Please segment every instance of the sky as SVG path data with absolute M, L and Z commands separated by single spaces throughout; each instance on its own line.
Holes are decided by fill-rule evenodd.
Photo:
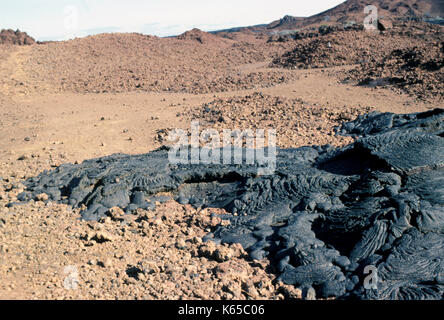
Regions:
M 37 40 L 43 41 L 52 40 L 63 40 L 106 32 L 136 32 L 160 36 L 178 35 L 193 28 L 209 31 L 235 27 L 269 23 L 286 15 L 299 16 L 310 16 L 321 12 L 340 4 L 343 0 L 232 0 L 215 1 L 211 0 L 93 0 L 0 0 L 0 29 L 19 29 L 26 32 Z

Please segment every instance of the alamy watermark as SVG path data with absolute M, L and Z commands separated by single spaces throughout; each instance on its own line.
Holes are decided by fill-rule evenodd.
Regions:
M 364 13 L 368 16 L 365 16 L 364 21 L 364 28 L 366 31 L 373 32 L 379 32 L 378 25 L 379 18 L 378 13 L 378 8 L 374 5 L 369 5 L 364 8 Z
M 75 266 L 69 265 L 71 266 L 66 266 L 64 269 L 64 273 L 66 276 L 64 280 L 63 285 L 66 290 L 75 290 L 78 288 L 79 278 L 79 273 L 77 267 Z
M 64 23 L 65 37 L 69 39 L 70 39 L 74 38 L 77 34 L 79 27 L 79 11 L 77 6 L 73 5 L 68 5 L 64 7 Z
M 193 121 L 191 124 L 190 136 L 184 129 L 174 129 L 169 133 L 168 140 L 175 143 L 170 150 L 168 155 L 170 163 L 175 164 L 200 164 L 239 165 L 243 164 L 250 165 L 257 165 L 258 175 L 270 175 L 274 173 L 276 168 L 276 129 L 270 129 L 266 130 L 260 129 L 253 130 L 249 129 L 242 130 L 238 129 L 226 129 L 221 132 L 214 129 L 210 129 L 200 130 L 200 126 L 198 121 Z M 267 144 L 265 137 L 267 132 Z
M 377 290 L 378 288 L 379 279 L 378 275 L 378 271 L 377 267 L 372 265 L 369 265 L 364 268 L 364 275 L 367 275 L 364 279 L 363 285 L 366 290 Z
M 63 37 L 66 39 L 71 39 L 88 35 L 87 32 L 81 30 L 81 21 L 85 22 L 87 18 L 86 14 L 94 14 L 98 9 L 95 5 L 97 0 L 82 0 L 80 1 L 76 1 L 76 4 L 68 4 L 63 7 Z

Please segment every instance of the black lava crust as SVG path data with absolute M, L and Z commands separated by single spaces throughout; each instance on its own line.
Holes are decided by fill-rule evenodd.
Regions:
M 99 219 L 110 207 L 119 206 L 130 212 L 138 208 L 152 209 L 154 201 L 146 201 L 166 192 L 181 203 L 189 203 L 197 207 L 218 207 L 237 214 L 223 217 L 232 221 L 230 225 L 217 227 L 206 239 L 224 243 L 241 243 L 253 259 L 269 258 L 283 282 L 305 289 L 313 287 L 319 298 L 331 297 L 353 299 L 443 299 L 444 289 L 444 109 L 437 109 L 422 113 L 403 115 L 374 113 L 363 116 L 338 128 L 338 134 L 356 136 L 356 142 L 343 148 L 335 148 L 328 146 L 278 150 L 276 173 L 269 176 L 258 176 L 256 165 L 175 165 L 168 162 L 168 148 L 163 148 L 147 154 L 132 156 L 120 154 L 86 161 L 79 165 L 65 164 L 53 171 L 43 173 L 26 181 L 27 190 L 19 196 L 19 201 L 26 201 L 41 193 L 49 194 L 49 200 L 68 204 L 74 207 L 86 206 L 83 219 Z

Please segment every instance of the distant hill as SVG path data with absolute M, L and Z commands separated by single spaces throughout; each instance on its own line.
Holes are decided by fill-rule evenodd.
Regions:
M 444 16 L 443 12 L 444 0 L 374 0 L 370 1 L 366 0 L 349 0 L 331 9 L 307 18 L 291 18 L 285 17 L 277 22 L 275 21 L 268 25 L 268 29 L 277 28 L 283 29 L 302 27 L 313 25 L 326 24 L 335 24 L 340 23 L 344 24 L 350 22 L 361 23 L 365 17 L 364 8 L 371 3 L 377 7 L 379 16 L 383 19 L 390 20 L 404 19 L 409 20 L 415 19 L 424 20 L 431 19 Z
M 30 45 L 35 43 L 35 40 L 31 37 L 25 32 L 22 32 L 18 30 L 15 31 L 11 29 L 4 29 L 0 31 L 0 44 L 4 44 L 23 45 Z
M 185 32 L 177 37 L 177 39 L 182 40 L 188 40 L 195 41 L 201 44 L 207 44 L 205 45 L 212 44 L 222 46 L 228 46 L 232 45 L 232 43 L 227 41 L 227 40 L 207 32 L 202 31 L 199 29 L 195 28 L 193 29 Z
M 241 28 L 235 28 L 217 31 L 213 33 L 224 32 L 237 32 L 247 30 L 262 32 L 271 32 L 285 30 L 291 30 L 309 27 L 318 27 L 321 25 L 330 25 L 345 24 L 362 23 L 365 17 L 364 8 L 370 4 L 377 6 L 380 19 L 385 21 L 404 20 L 422 20 L 437 23 L 442 23 L 444 15 L 444 0 L 371 0 L 349 0 L 333 8 L 310 17 L 295 17 L 287 15 L 280 19 L 267 24 Z
M 240 72 L 238 67 L 248 64 L 263 63 L 275 56 L 283 54 L 287 48 L 281 43 L 268 43 L 266 38 L 250 42 L 227 39 L 195 29 L 173 38 L 162 38 L 135 33 L 114 33 L 102 34 L 65 41 L 41 43 L 30 47 L 21 57 L 23 61 L 20 65 L 19 77 L 4 77 L 11 87 L 17 87 L 28 92 L 67 92 L 90 93 L 143 91 L 148 92 L 177 92 L 198 93 L 221 92 L 242 88 L 247 89 L 270 86 L 276 83 L 283 83 L 291 80 L 292 75 L 286 76 L 281 70 L 251 71 Z

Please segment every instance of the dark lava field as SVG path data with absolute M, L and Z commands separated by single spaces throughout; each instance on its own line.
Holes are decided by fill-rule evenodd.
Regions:
M 80 164 L 64 164 L 52 171 L 47 171 L 26 181 L 27 190 L 17 197 L 23 203 L 45 192 L 52 201 L 85 208 L 81 216 L 88 220 L 99 220 L 111 207 L 120 206 L 129 214 L 139 208 L 153 210 L 155 200 L 161 202 L 171 198 L 182 204 L 190 204 L 197 208 L 222 208 L 231 213 L 222 218 L 230 221 L 229 225 L 216 227 L 203 239 L 223 243 L 240 243 L 253 260 L 270 259 L 275 273 L 285 283 L 305 290 L 313 288 L 319 298 L 367 299 L 442 299 L 444 292 L 444 149 L 444 109 L 436 109 L 427 112 L 401 115 L 376 112 L 362 116 L 337 128 L 337 134 L 355 136 L 355 142 L 342 148 L 335 148 L 329 145 L 278 150 L 276 169 L 272 175 L 258 175 L 258 165 L 173 164 L 168 161 L 168 147 L 163 147 L 147 154 L 132 156 L 120 154 L 86 161 Z M 372 270 L 380 281 L 374 287 L 368 277 L 373 275 L 367 271 Z

